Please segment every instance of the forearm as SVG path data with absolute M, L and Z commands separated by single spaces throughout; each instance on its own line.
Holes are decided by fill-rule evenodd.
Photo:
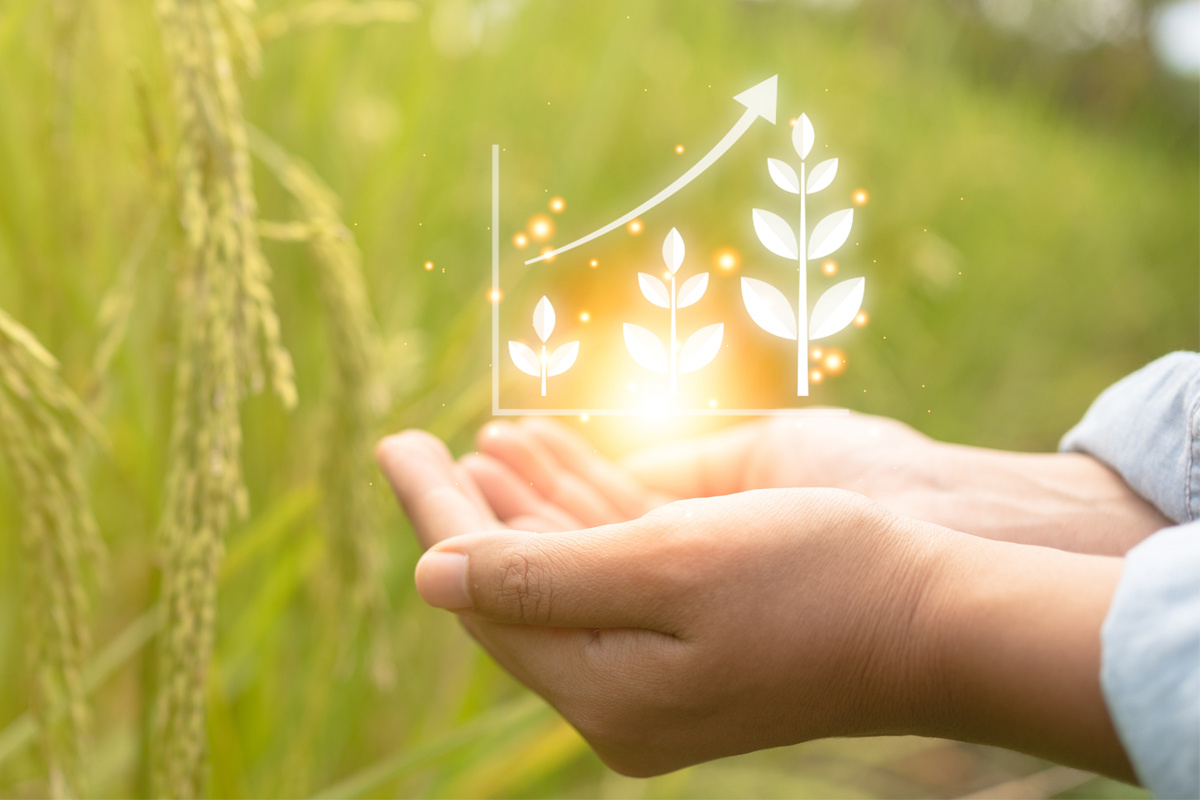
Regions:
M 1067 553 L 1054 549 L 989 541 L 947 532 L 938 547 L 940 551 L 918 611 L 926 667 L 915 694 L 928 715 L 917 718 L 916 733 L 1002 746 L 1129 781 L 1137 780 L 1110 719 L 1100 684 L 1100 631 L 1124 563 L 1118 558 Z
M 1091 457 L 1077 454 L 1031 454 L 1000 451 L 928 441 L 913 444 L 921 452 L 901 453 L 897 461 L 905 466 L 877 471 L 871 497 L 896 513 L 995 540 L 1046 546 L 1077 552 L 1120 556 L 1153 532 L 1172 523 L 1130 489 L 1118 475 Z

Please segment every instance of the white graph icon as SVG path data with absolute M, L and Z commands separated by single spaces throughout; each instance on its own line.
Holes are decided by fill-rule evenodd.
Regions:
M 768 333 L 797 342 L 797 396 L 808 395 L 808 342 L 837 332 L 848 325 L 859 311 L 866 283 L 862 277 L 844 281 L 827 290 L 807 313 L 807 263 L 836 251 L 848 238 L 853 220 L 853 209 L 838 210 L 820 220 L 810 233 L 807 228 L 807 197 L 831 185 L 837 173 L 838 159 L 827 159 L 809 168 L 807 160 L 816 137 L 810 119 L 803 114 L 795 121 L 791 138 L 800 161 L 798 170 L 784 160 L 768 158 L 768 175 L 780 189 L 799 197 L 797 229 L 776 213 L 755 208 L 750 218 L 760 243 L 772 253 L 792 261 L 800 273 L 796 307 L 770 282 L 742 277 L 741 296 L 750 319 Z M 776 408 L 716 408 L 715 400 L 706 408 L 676 407 L 681 376 L 701 370 L 718 358 L 726 342 L 724 322 L 685 326 L 686 337 L 680 337 L 680 310 L 692 308 L 710 293 L 709 272 L 685 269 L 687 245 L 678 230 L 672 227 L 662 245 L 662 278 L 648 272 L 637 272 L 637 285 L 643 300 L 670 313 L 663 325 L 654 325 L 662 333 L 625 321 L 620 328 L 627 355 L 643 369 L 664 376 L 670 402 L 669 413 L 681 415 L 777 415 L 847 413 L 845 409 Z M 679 192 L 725 155 L 760 118 L 775 125 L 778 76 L 774 76 L 733 97 L 745 110 L 729 131 L 689 169 L 657 194 L 620 217 L 556 249 L 548 249 L 523 263 L 527 266 L 538 265 L 595 240 L 630 223 Z M 540 350 L 516 339 L 508 341 L 508 360 L 518 371 L 540 380 L 541 397 L 556 394 L 548 379 L 563 375 L 579 362 L 575 375 L 595 349 L 588 345 L 581 361 L 579 340 L 552 347 L 548 344 L 557 323 L 554 306 L 548 296 L 541 296 L 532 313 L 533 330 L 540 341 Z M 640 415 L 648 412 L 641 407 L 503 407 L 500 401 L 500 155 L 500 145 L 492 145 L 492 411 L 494 415 Z

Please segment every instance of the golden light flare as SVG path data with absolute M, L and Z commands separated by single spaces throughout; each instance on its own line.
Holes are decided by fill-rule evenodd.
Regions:
M 860 188 L 855 190 L 852 196 L 852 202 L 858 206 L 864 206 L 870 199 L 869 193 L 864 189 Z
M 681 144 L 677 144 L 674 149 L 676 154 L 683 154 L 685 151 L 685 147 Z
M 718 407 L 718 402 L 716 398 L 710 398 L 708 402 L 708 407 L 714 409 Z
M 539 255 L 540 258 L 547 263 L 553 262 L 557 257 L 557 255 L 552 255 L 554 251 L 552 247 L 546 246 L 540 250 Z
M 591 317 L 590 312 L 585 310 L 579 314 L 579 318 L 581 322 L 586 323 L 590 321 Z
M 798 118 L 793 117 L 789 121 L 789 127 L 794 128 L 798 122 Z
M 536 215 L 530 219 L 527 225 L 527 230 L 534 241 L 541 242 L 546 240 L 554 233 L 554 225 L 551 219 L 543 215 Z
M 824 357 L 819 361 L 823 366 L 826 373 L 831 376 L 839 375 L 844 371 L 846 364 L 846 358 L 843 352 L 837 349 L 831 348 L 825 351 Z
M 858 327 L 864 327 L 869 321 L 869 314 L 864 311 L 860 311 L 854 316 L 853 323 Z
M 494 303 L 499 303 L 502 298 L 502 292 L 498 289 L 494 288 L 488 291 L 488 296 L 489 302 Z
M 644 230 L 644 223 L 639 219 L 634 219 L 629 222 L 626 227 L 629 234 L 636 236 L 641 234 Z
M 715 267 L 725 272 L 734 272 L 741 266 L 741 258 L 739 252 L 730 246 L 716 250 L 713 256 L 713 263 Z
M 589 267 L 594 269 L 599 266 L 599 260 L 594 258 L 589 261 Z
M 530 241 L 528 235 L 523 232 L 517 232 L 512 238 L 513 245 L 518 249 L 523 249 L 529 245 Z
M 810 373 L 810 381 L 815 384 L 823 383 L 824 377 L 823 373 L 819 370 L 814 369 Z
M 562 213 L 566 207 L 566 202 L 561 196 L 556 196 L 551 198 L 548 205 L 550 211 L 556 214 Z
M 821 270 L 824 275 L 828 277 L 831 277 L 837 274 L 838 270 L 838 265 L 836 261 L 832 259 L 826 259 L 821 265 Z
M 424 269 L 427 271 L 432 271 L 434 268 L 434 263 L 431 261 L 426 261 L 424 264 Z
M 812 360 L 816 361 L 820 361 L 824 354 L 824 351 L 819 347 L 812 347 L 810 350 L 810 356 Z

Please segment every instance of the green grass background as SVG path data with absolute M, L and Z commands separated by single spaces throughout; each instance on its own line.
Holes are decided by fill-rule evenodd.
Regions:
M 1066 53 L 993 32 L 967 2 L 866 2 L 841 16 L 786 2 L 625 1 L 494 3 L 424 2 L 416 22 L 298 30 L 267 44 L 262 75 L 245 83 L 246 117 L 315 169 L 337 192 L 362 251 L 374 309 L 388 343 L 388 379 L 396 397 L 386 428 L 429 427 L 461 453 L 487 415 L 490 342 L 486 325 L 490 144 L 523 154 L 513 191 L 532 197 L 542 186 L 569 199 L 561 224 L 575 231 L 648 195 L 680 170 L 675 143 L 703 153 L 737 110 L 728 98 L 769 74 L 781 74 L 781 116 L 807 111 L 839 146 L 841 192 L 861 185 L 872 193 L 855 230 L 864 253 L 848 274 L 869 276 L 871 324 L 840 339 L 850 364 L 813 399 L 900 418 L 937 437 L 1000 448 L 1049 450 L 1105 385 L 1167 351 L 1196 348 L 1200 325 L 1197 84 L 1162 73 L 1144 41 Z M 387 573 L 396 682 L 379 689 L 356 658 L 331 658 L 340 621 L 321 602 L 328 577 L 317 474 L 332 374 L 312 268 L 302 246 L 266 243 L 285 340 L 296 361 L 300 406 L 289 415 L 269 396 L 248 401 L 243 414 L 252 516 L 231 533 L 221 587 L 218 643 L 209 695 L 213 796 L 815 797 L 956 796 L 1048 769 L 1042 761 L 989 748 L 910 738 L 820 742 L 734 758 L 642 782 L 610 774 L 567 726 L 482 655 L 455 624 L 419 603 L 408 577 L 419 551 L 381 480 L 373 485 L 390 534 Z M 175 316 L 166 236 L 152 240 L 137 278 L 136 305 L 127 340 L 106 375 L 92 371 L 99 303 L 129 257 L 143 222 L 165 203 L 157 176 L 171 142 L 168 85 L 149 1 L 79 2 L 72 34 L 37 0 L 0 1 L 0 302 L 60 357 L 66 378 L 100 416 L 112 447 L 80 444 L 97 514 L 114 558 L 96 593 L 96 789 L 107 797 L 144 793 L 156 569 L 154 531 L 160 511 L 170 418 Z M 0 796 L 35 796 L 45 788 L 26 723 L 17 503 L 0 471 Z M 716 232 L 731 230 L 764 195 L 763 181 L 726 173 L 695 191 L 688 223 Z M 263 218 L 286 221 L 295 209 L 267 172 L 255 173 Z M 1144 796 L 1126 785 L 1094 779 L 1061 796 Z M 617 450 L 629 444 L 615 422 L 588 431 Z M 263 14 L 301 5 L 266 2 Z

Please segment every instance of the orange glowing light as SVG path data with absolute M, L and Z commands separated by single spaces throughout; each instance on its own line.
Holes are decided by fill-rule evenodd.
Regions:
M 739 268 L 741 263 L 740 254 L 734 249 L 730 247 L 718 249 L 714 254 L 713 259 L 714 266 L 723 271 L 728 272 L 733 272 Z
M 424 263 L 424 269 L 427 271 L 432 271 L 434 268 L 434 264 L 431 260 Z
M 825 372 L 830 375 L 838 375 L 843 371 L 846 365 L 846 359 L 844 354 L 839 350 L 832 348 L 826 351 L 823 361 Z
M 490 302 L 494 303 L 498 303 L 502 298 L 502 294 L 500 290 L 494 288 L 488 291 L 488 298 Z
M 565 201 L 562 197 L 556 196 L 549 201 L 549 208 L 554 214 L 562 213 L 565 209 L 566 205 Z
M 529 237 L 523 232 L 517 232 L 512 238 L 513 245 L 518 249 L 522 249 L 529 245 Z
M 683 154 L 685 150 L 684 144 L 677 144 L 674 149 L 677 154 Z
M 791 118 L 789 121 L 789 127 L 790 127 L 794 128 L 798 122 L 798 118 Z
M 553 248 L 549 246 L 544 246 L 539 253 L 539 257 L 547 263 L 553 262 L 557 256 L 555 255 L 551 255 L 553 252 Z
M 554 231 L 554 224 L 549 218 L 543 215 L 538 215 L 531 218 L 528 223 L 528 230 L 530 235 L 534 241 L 544 241 L 550 237 Z
M 812 383 L 817 384 L 821 383 L 823 381 L 824 377 L 823 373 L 819 370 L 812 370 L 810 373 L 810 379 Z
M 635 236 L 641 234 L 644 230 L 644 223 L 639 219 L 634 219 L 627 224 L 627 229 L 630 234 Z
M 586 323 L 590 321 L 590 313 L 587 311 L 582 311 L 579 316 L 580 321 Z
M 869 193 L 864 189 L 859 188 L 853 193 L 852 198 L 853 203 L 858 206 L 864 206 L 869 200 Z
M 838 270 L 838 265 L 836 261 L 832 259 L 828 259 L 822 263 L 821 268 L 823 274 L 828 277 L 835 276 Z
M 589 267 L 593 269 L 598 267 L 599 263 L 598 259 L 593 258 L 589 262 Z
M 861 327 L 865 326 L 869 320 L 869 316 L 867 312 L 863 311 L 859 311 L 854 318 L 853 322 L 856 326 Z
M 708 404 L 710 408 L 717 408 L 718 402 L 716 398 L 710 398 Z
M 819 347 L 812 347 L 810 351 L 810 355 L 813 360 L 818 361 L 823 357 L 824 351 Z

